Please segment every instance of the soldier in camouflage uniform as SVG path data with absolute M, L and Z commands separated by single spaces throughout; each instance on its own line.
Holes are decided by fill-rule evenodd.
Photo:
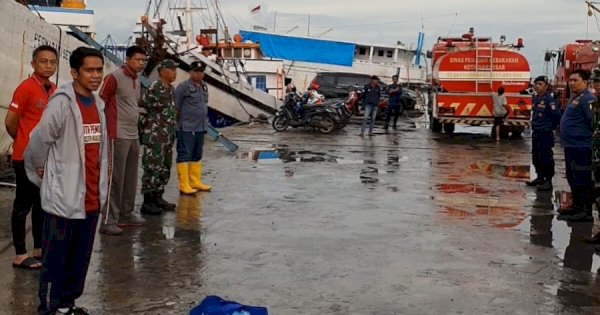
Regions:
M 160 214 L 164 211 L 171 211 L 175 210 L 175 205 L 167 202 L 162 197 L 165 185 L 169 182 L 172 160 L 176 121 L 174 99 L 174 88 L 172 84 L 176 78 L 176 71 L 178 64 L 168 59 L 161 62 L 158 66 L 159 79 L 153 82 L 144 94 L 141 103 L 146 112 L 140 119 L 141 141 L 144 146 L 142 161 L 143 172 L 141 192 L 144 196 L 144 202 L 141 209 L 141 213 L 156 215 Z

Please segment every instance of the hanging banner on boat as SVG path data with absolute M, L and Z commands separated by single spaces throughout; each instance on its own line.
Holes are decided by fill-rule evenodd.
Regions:
M 260 45 L 263 55 L 267 57 L 276 58 L 293 61 L 300 61 L 326 64 L 346 66 L 351 67 L 355 50 L 355 44 L 340 42 L 319 39 L 298 37 L 251 31 L 240 30 L 240 34 L 244 41 L 251 41 Z

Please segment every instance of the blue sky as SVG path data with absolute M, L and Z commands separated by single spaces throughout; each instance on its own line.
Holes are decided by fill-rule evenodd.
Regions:
M 226 22 L 232 32 L 258 24 L 281 33 L 291 30 L 290 34 L 306 36 L 308 32 L 308 16 L 310 15 L 310 35 L 315 36 L 320 35 L 324 38 L 366 43 L 393 45 L 398 41 L 414 46 L 419 30 L 423 29 L 426 34 L 426 48 L 430 48 L 438 36 L 461 35 L 471 26 L 475 27 L 477 35 L 498 38 L 505 34 L 508 42 L 514 42 L 518 36 L 524 37 L 526 48 L 522 51 L 528 58 L 534 75 L 541 74 L 544 69 L 543 55 L 546 49 L 556 49 L 566 43 L 589 36 L 594 39 L 600 37 L 600 21 L 586 15 L 587 7 L 583 0 L 420 0 L 370 1 L 358 0 L 306 0 L 298 1 L 284 0 L 270 1 L 228 0 L 219 2 Z M 133 0 L 88 0 L 88 6 L 96 11 L 96 26 L 99 40 L 109 34 L 119 42 L 124 42 L 130 35 L 136 21 L 145 12 L 147 1 Z M 195 15 L 195 28 L 199 28 L 203 21 L 212 15 L 212 11 L 202 11 L 205 16 Z M 212 7 L 214 0 L 193 0 L 194 5 Z M 250 9 L 261 4 L 261 14 L 250 15 Z M 171 1 L 181 5 L 182 0 Z

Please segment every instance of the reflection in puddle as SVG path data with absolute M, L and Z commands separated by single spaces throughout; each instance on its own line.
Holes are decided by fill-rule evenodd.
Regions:
M 292 151 L 285 148 L 279 148 L 277 149 L 257 149 L 249 151 L 236 153 L 236 157 L 239 159 L 252 161 L 261 164 L 294 163 L 292 162 L 319 163 L 334 163 L 342 165 L 348 165 L 363 164 L 374 165 L 378 162 L 374 159 L 348 159 L 327 153 L 304 150 Z M 408 160 L 408 157 L 389 154 L 387 163 L 395 169 L 399 168 L 400 162 Z M 331 152 L 335 152 L 335 150 L 331 150 Z
M 448 216 L 459 219 L 481 220 L 486 221 L 488 225 L 500 228 L 511 228 L 519 225 L 527 215 L 520 209 L 524 208 L 527 201 L 523 192 L 517 189 L 511 190 L 495 190 L 493 193 L 490 189 L 482 187 L 476 184 L 463 184 L 445 183 L 436 185 L 435 190 L 437 193 L 431 199 L 438 201 L 442 206 L 440 212 Z

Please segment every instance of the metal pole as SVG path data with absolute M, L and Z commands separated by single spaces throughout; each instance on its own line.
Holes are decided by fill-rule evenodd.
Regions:
M 311 16 L 309 13 L 308 18 L 308 25 L 307 32 L 307 36 L 310 36 L 310 24 Z
M 274 34 L 276 31 L 276 23 L 277 15 L 277 11 L 275 11 L 274 14 L 273 30 Z

